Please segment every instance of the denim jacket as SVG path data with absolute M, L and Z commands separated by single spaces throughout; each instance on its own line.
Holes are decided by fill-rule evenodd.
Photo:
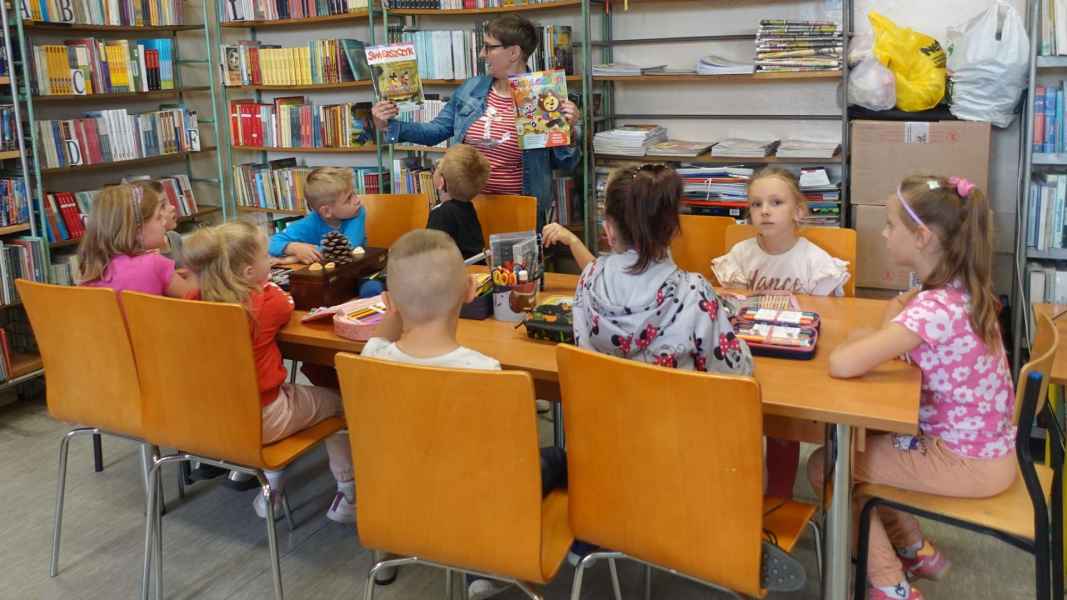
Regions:
M 386 143 L 405 142 L 424 145 L 435 145 L 447 139 L 453 144 L 462 143 L 468 130 L 484 113 L 487 97 L 493 81 L 490 76 L 480 75 L 467 80 L 455 91 L 440 114 L 430 123 L 411 123 L 392 120 L 384 137 Z M 552 169 L 571 171 L 579 164 L 580 156 L 578 148 L 574 145 L 547 149 L 531 149 L 523 152 L 523 192 L 538 199 L 539 225 L 543 223 L 553 201 Z

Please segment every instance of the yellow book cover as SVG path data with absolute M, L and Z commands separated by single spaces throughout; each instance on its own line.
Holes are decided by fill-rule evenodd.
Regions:
M 301 58 L 300 63 L 302 75 L 302 83 L 306 85 L 312 83 L 311 71 L 310 70 L 311 65 L 310 60 L 310 52 L 309 48 L 305 47 L 299 49 Z
M 72 95 L 73 91 L 69 81 L 70 77 L 70 68 L 65 46 L 51 45 L 50 50 L 52 57 L 52 68 L 54 73 L 55 83 L 53 90 L 53 94 L 64 95 Z
M 278 49 L 269 49 L 269 69 L 271 73 L 270 80 L 270 85 L 279 85 L 282 78 L 280 66 L 279 55 Z
M 44 45 L 41 49 L 45 63 L 49 85 L 49 93 L 53 95 L 57 95 L 61 94 L 61 88 L 57 76 L 58 76 L 55 59 L 55 45 Z
M 134 82 L 132 76 L 129 61 L 130 53 L 129 40 L 118 40 L 117 44 L 119 49 L 116 53 L 123 75 L 123 78 L 126 83 L 126 91 L 131 92 L 136 91 L 133 86 Z
M 125 71 L 125 61 L 122 60 L 122 47 L 114 42 L 107 42 L 105 45 L 105 51 L 108 61 L 111 86 L 111 91 L 115 93 L 128 91 L 128 81 Z

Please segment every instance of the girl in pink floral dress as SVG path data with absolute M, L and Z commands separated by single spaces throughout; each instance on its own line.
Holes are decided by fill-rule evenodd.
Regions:
M 889 198 L 884 234 L 891 259 L 918 274 L 924 285 L 889 302 L 882 329 L 836 348 L 830 358 L 831 376 L 855 377 L 904 354 L 923 371 L 918 436 L 883 434 L 868 437 L 865 451 L 855 456 L 854 479 L 947 496 L 978 498 L 994 496 L 1009 488 L 1016 476 L 1014 449 L 1014 390 L 997 319 L 997 304 L 991 282 L 993 244 L 989 203 L 984 194 L 966 179 L 915 175 L 904 180 Z M 950 562 L 923 537 L 915 517 L 880 506 L 871 517 L 868 572 L 870 599 L 917 600 L 923 595 L 908 582 L 917 578 L 940 579 L 948 569 Z M 822 489 L 822 449 L 809 460 L 809 473 L 816 489 Z

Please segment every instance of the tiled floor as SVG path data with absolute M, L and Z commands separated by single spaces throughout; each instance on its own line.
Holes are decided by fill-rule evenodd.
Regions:
M 73 442 L 59 576 L 49 579 L 47 571 L 55 494 L 57 447 L 66 427 L 50 419 L 41 403 L 21 402 L 0 408 L 0 485 L 4 509 L 0 551 L 0 600 L 93 598 L 102 599 L 135 598 L 138 590 L 143 548 L 143 497 L 137 448 L 129 442 L 109 438 L 104 441 L 105 471 L 93 474 L 88 437 Z M 252 492 L 236 493 L 212 483 L 194 485 L 183 503 L 176 501 L 174 470 L 168 468 L 166 479 L 171 511 L 164 519 L 166 564 L 164 585 L 169 599 L 271 598 L 271 580 L 263 522 L 251 511 Z M 302 459 L 290 472 L 287 483 L 298 526 L 291 535 L 281 521 L 278 528 L 285 597 L 292 599 L 362 599 L 362 585 L 371 560 L 353 528 L 328 521 L 323 515 L 335 490 L 321 449 Z M 929 598 L 1017 600 L 1033 596 L 1031 561 L 1028 556 L 998 542 L 932 525 L 929 532 L 956 564 L 952 573 L 943 583 L 919 585 Z M 429 568 L 406 567 L 395 584 L 381 589 L 376 598 L 389 599 L 443 598 L 444 573 Z M 668 574 L 658 573 L 653 580 L 653 598 L 678 600 L 727 597 Z M 587 599 L 611 597 L 606 565 L 600 564 L 589 573 L 582 597 Z M 620 565 L 624 599 L 640 598 L 641 570 L 631 564 Z M 574 570 L 565 566 L 547 592 L 547 598 L 568 599 Z M 803 540 L 795 553 L 813 575 L 815 571 L 811 540 Z M 772 598 L 818 599 L 817 580 L 812 576 L 806 591 L 794 594 L 771 594 Z M 499 596 L 502 600 L 515 600 L 525 596 L 514 589 Z

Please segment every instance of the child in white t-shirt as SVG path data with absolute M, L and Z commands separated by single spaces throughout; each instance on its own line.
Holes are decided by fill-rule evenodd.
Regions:
M 778 167 L 767 167 L 758 172 L 749 182 L 748 189 L 750 221 L 758 230 L 758 236 L 735 244 L 726 255 L 712 260 L 711 268 L 722 286 L 755 290 L 782 290 L 794 293 L 824 296 L 843 295 L 843 288 L 849 277 L 847 262 L 830 256 L 828 253 L 799 235 L 798 228 L 807 213 L 807 204 L 793 172 Z
M 735 244 L 726 255 L 712 260 L 711 269 L 723 286 L 759 291 L 771 290 L 813 295 L 843 295 L 843 287 L 849 278 L 847 262 L 833 257 L 798 233 L 799 225 L 807 213 L 807 204 L 794 173 L 779 167 L 766 167 L 754 175 L 748 186 L 750 220 L 758 230 L 757 236 Z M 768 438 L 766 452 L 767 478 L 766 493 L 770 496 L 791 498 L 798 468 L 800 447 L 798 442 Z
M 400 237 L 389 250 L 387 273 L 388 291 L 382 294 L 388 315 L 366 344 L 361 354 L 368 357 L 426 366 L 468 369 L 501 370 L 499 361 L 459 344 L 456 339 L 459 315 L 462 305 L 475 297 L 475 281 L 467 275 L 460 251 L 450 236 L 442 231 L 423 229 L 410 232 Z M 566 486 L 566 459 L 561 449 L 545 448 L 541 452 L 542 493 Z M 487 593 L 502 591 L 505 587 L 484 579 L 471 582 L 471 593 L 479 597 L 487 597 Z M 383 569 L 377 575 L 377 581 L 382 584 L 393 581 L 395 570 Z

